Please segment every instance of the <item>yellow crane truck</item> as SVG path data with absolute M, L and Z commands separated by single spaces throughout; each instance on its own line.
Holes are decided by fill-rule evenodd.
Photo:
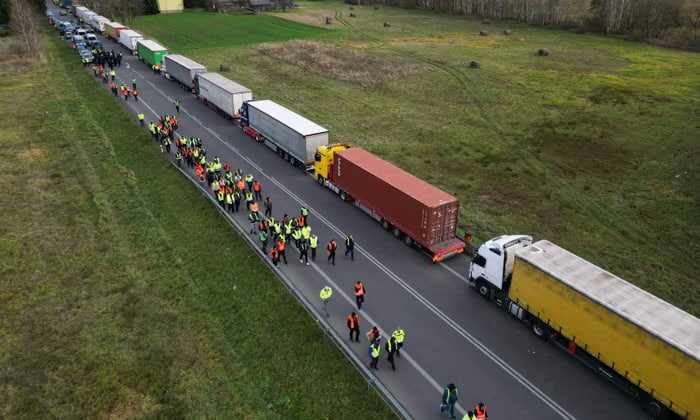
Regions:
M 546 240 L 533 243 L 529 235 L 508 235 L 492 239 L 480 246 L 470 265 L 469 279 L 479 293 L 516 317 L 530 324 L 535 334 L 557 344 L 605 378 L 619 386 L 640 402 L 655 419 L 700 419 L 700 320 L 688 313 Z

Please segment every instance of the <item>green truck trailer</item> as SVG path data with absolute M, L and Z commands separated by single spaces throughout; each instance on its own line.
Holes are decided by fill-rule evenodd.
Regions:
M 162 59 L 164 55 L 168 54 L 168 50 L 164 47 L 154 41 L 150 40 L 137 40 L 137 53 L 141 61 L 142 61 L 150 66 L 159 64 L 162 65 Z

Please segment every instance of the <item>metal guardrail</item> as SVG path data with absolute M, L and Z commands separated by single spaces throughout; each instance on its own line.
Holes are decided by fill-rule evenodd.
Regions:
M 290 295 L 298 301 L 323 332 L 324 339 L 327 338 L 341 351 L 367 383 L 368 389 L 374 389 L 378 395 L 389 407 L 398 418 L 412 420 L 412 416 L 407 411 L 358 356 L 352 351 L 319 311 L 301 292 L 286 275 L 283 271 L 273 265 L 269 258 L 263 254 L 255 239 L 246 234 L 247 229 L 220 206 L 211 193 L 183 169 L 170 159 L 170 163 L 188 179 L 199 188 L 203 195 L 209 199 L 215 206 L 218 212 L 235 227 L 238 235 L 246 241 L 261 259 L 281 281 L 288 291 Z

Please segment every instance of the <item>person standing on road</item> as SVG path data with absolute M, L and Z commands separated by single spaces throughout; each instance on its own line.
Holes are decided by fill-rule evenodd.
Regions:
M 304 217 L 303 218 L 305 225 L 308 225 L 309 221 L 308 223 L 309 209 L 304 206 L 302 206 L 300 210 L 300 215 Z
M 133 94 L 135 101 L 139 102 L 138 101 L 138 89 L 137 91 L 134 87 L 133 92 Z
M 136 90 L 136 79 L 134 78 L 132 78 L 132 86 L 133 90 Z
M 114 81 L 115 81 L 116 72 L 113 70 L 110 71 L 111 80 Z
M 255 233 L 256 225 L 259 219 L 257 212 L 250 212 L 249 214 L 250 230 L 250 234 L 254 234 Z
M 279 258 L 283 259 L 284 263 L 287 264 L 287 261 L 285 251 L 285 240 L 283 236 L 280 236 L 277 241 L 277 246 L 279 253 Z
M 486 405 L 482 402 L 481 402 L 475 407 L 474 411 L 476 418 L 480 420 L 486 420 L 488 417 Z
M 354 261 L 354 248 L 355 242 L 352 234 L 350 234 L 345 240 L 345 245 L 346 247 L 345 254 L 346 258 L 349 252 L 351 256 L 351 260 Z
M 144 122 L 145 116 L 142 112 L 138 113 L 138 118 L 142 127 L 144 126 Z
M 254 180 L 253 187 L 254 193 L 256 200 L 262 201 L 261 190 L 261 185 L 259 181 L 258 180 Z
M 274 266 L 276 267 L 278 266 L 279 258 L 279 253 L 276 243 L 272 248 L 270 252 L 270 256 Z
M 328 245 L 327 244 L 328 256 L 328 261 L 332 261 L 332 264 L 335 265 L 335 256 L 337 248 L 337 244 L 332 238 Z
M 270 198 L 271 197 L 266 197 L 266 198 L 264 201 L 264 205 L 265 211 L 264 213 L 265 217 L 271 217 L 272 213 L 272 202 Z
M 369 349 L 368 351 L 371 358 L 370 368 L 373 369 L 378 370 L 378 366 L 377 366 L 379 358 L 380 352 L 380 345 L 379 341 L 375 341 L 375 342 L 370 343 Z
M 325 312 L 325 316 L 329 318 L 328 307 L 328 303 L 330 300 L 332 296 L 332 291 L 331 287 L 327 286 L 325 286 L 320 292 L 320 297 L 323 303 L 323 308 Z
M 260 230 L 259 235 L 260 240 L 263 254 L 266 254 L 267 252 L 266 250 L 268 238 L 267 234 L 265 230 Z
M 253 191 L 253 186 L 254 178 L 252 174 L 248 174 L 247 176 L 246 174 L 245 181 L 246 182 L 248 189 L 248 191 L 252 193 Z
M 450 382 L 444 390 L 442 396 L 442 402 L 440 408 L 441 413 L 445 411 L 449 410 L 451 419 L 457 419 L 454 415 L 454 407 L 458 399 L 458 390 L 454 384 Z
M 173 105 L 174 103 L 175 109 L 176 107 L 176 112 L 179 113 L 180 107 L 180 101 L 179 99 L 175 99 Z
M 349 330 L 350 340 L 351 341 L 359 342 L 359 335 L 360 331 L 359 324 L 360 326 L 359 316 L 353 311 L 348 318 L 347 325 Z M 354 333 L 355 338 L 353 341 L 353 334 Z
M 403 329 L 402 330 L 400 326 L 397 326 L 395 331 L 392 333 L 392 337 L 395 338 L 397 345 L 396 352 L 396 356 L 400 358 L 400 351 L 403 346 L 404 339 L 405 337 L 405 333 Z
M 390 337 L 390 338 L 385 345 L 385 349 L 388 353 L 387 357 L 387 361 L 391 362 L 392 370 L 396 370 L 395 368 L 394 355 L 396 351 L 397 345 L 394 337 Z
M 313 234 L 312 235 L 309 239 L 309 246 L 311 250 L 311 257 L 312 261 L 315 261 L 316 251 L 316 250 L 318 246 L 318 239 L 317 235 Z
M 375 325 L 370 331 L 365 334 L 368 336 L 370 342 L 378 342 L 381 338 L 381 332 Z
M 358 309 L 359 310 L 360 310 L 363 302 L 364 302 L 365 290 L 364 286 L 362 282 L 358 280 L 355 286 L 354 285 L 355 291 L 356 301 Z

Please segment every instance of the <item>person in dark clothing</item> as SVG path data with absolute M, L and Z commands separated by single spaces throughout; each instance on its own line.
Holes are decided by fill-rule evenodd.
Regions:
M 394 337 L 391 337 L 387 342 L 385 345 L 385 349 L 387 352 L 387 361 L 391 362 L 392 370 L 395 370 L 394 355 L 397 349 L 397 345 L 396 341 Z
M 359 334 L 360 330 L 359 325 L 360 324 L 358 315 L 353 311 L 350 316 L 348 316 L 347 326 L 349 327 L 350 341 L 359 342 Z M 353 341 L 353 339 L 353 333 L 355 337 Z
M 332 239 L 331 240 L 327 245 L 328 255 L 328 262 L 332 261 L 332 264 L 335 265 L 335 256 L 337 248 L 337 246 L 336 242 Z
M 456 387 L 453 383 L 449 383 L 444 390 L 442 396 L 440 408 L 441 413 L 449 409 L 451 419 L 457 419 L 454 415 L 454 407 L 458 399 L 458 391 Z
M 349 252 L 352 260 L 354 260 L 354 246 L 355 242 L 352 234 L 351 234 L 346 238 L 345 243 L 346 248 L 345 253 L 346 258 L 348 254 Z
M 264 213 L 265 217 L 271 217 L 272 213 L 272 202 L 270 198 L 271 197 L 266 197 L 266 198 L 264 201 L 264 207 L 265 209 Z

